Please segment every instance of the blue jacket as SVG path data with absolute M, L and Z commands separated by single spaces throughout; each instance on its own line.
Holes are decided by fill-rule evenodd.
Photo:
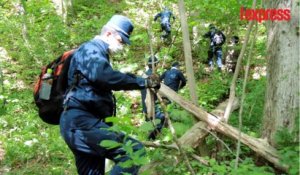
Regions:
M 172 89 L 176 92 L 181 88 L 185 86 L 186 84 L 186 80 L 181 71 L 174 67 L 173 67 L 169 70 L 168 70 L 161 75 L 161 80 L 163 80 L 165 85 L 166 85 Z
M 161 19 L 161 23 L 170 23 L 170 19 L 172 16 L 174 20 L 175 18 L 175 17 L 171 11 L 167 10 L 164 11 L 157 14 L 156 15 L 154 18 L 154 22 L 155 21 L 160 17 Z
M 213 31 L 211 30 L 204 34 L 203 37 L 211 39 L 210 40 L 210 46 L 211 50 L 213 48 L 218 49 L 222 49 L 221 46 L 225 43 L 226 39 L 226 37 L 223 32 L 220 32 L 222 31 L 215 29 L 217 30 Z M 223 41 L 219 44 L 214 43 L 213 39 L 215 35 L 215 34 L 219 34 L 223 37 Z
M 77 71 L 79 75 L 82 75 L 77 85 L 67 93 L 64 101 L 64 105 L 68 108 L 76 108 L 84 110 L 90 112 L 94 114 L 96 118 L 104 118 L 108 116 L 112 116 L 114 109 L 114 100 L 112 90 L 122 90 L 145 89 L 145 79 L 122 73 L 113 69 L 110 64 L 108 52 L 108 44 L 98 39 L 94 39 L 81 45 L 78 49 L 74 54 L 71 62 L 68 74 L 68 85 L 71 86 L 75 82 L 74 78 Z

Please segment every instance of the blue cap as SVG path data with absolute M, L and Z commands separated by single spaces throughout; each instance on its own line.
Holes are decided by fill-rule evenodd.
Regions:
M 129 39 L 130 35 L 132 32 L 134 28 L 133 24 L 132 23 L 129 18 L 126 17 L 121 15 L 114 15 L 107 23 L 108 26 L 111 27 L 116 30 L 121 37 L 124 43 L 130 45 L 130 41 Z

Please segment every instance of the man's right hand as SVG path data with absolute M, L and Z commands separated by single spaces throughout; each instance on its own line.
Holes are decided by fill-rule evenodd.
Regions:
M 160 88 L 160 82 L 161 82 L 160 78 L 157 74 L 153 74 L 149 76 L 146 80 L 146 87 L 149 88 L 153 88 L 157 90 Z

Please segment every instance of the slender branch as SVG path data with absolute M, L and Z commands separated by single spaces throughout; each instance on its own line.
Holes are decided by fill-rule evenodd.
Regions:
M 141 143 L 143 144 L 143 145 L 147 147 L 161 148 L 168 149 L 173 149 L 178 150 L 178 147 L 174 145 L 167 145 L 159 143 L 147 141 L 145 141 Z
M 158 143 L 154 142 L 144 141 L 143 144 L 148 147 L 162 148 L 167 149 L 175 149 L 180 151 L 180 149 L 175 141 L 175 146 L 174 144 L 168 145 Z M 235 154 L 233 152 L 226 143 L 222 140 L 215 134 L 208 129 L 202 127 L 198 127 L 201 128 L 203 130 L 204 130 L 210 134 L 214 137 L 215 137 L 217 141 L 221 142 L 231 154 Z M 241 161 L 243 160 L 239 158 L 240 162 Z M 181 144 L 178 141 L 179 145 Z M 192 157 L 194 157 L 193 154 Z
M 205 164 L 203 165 L 209 166 L 209 162 L 201 157 L 195 154 L 190 155 L 197 160 L 202 164 Z
M 148 101 L 149 106 L 145 105 L 147 106 L 147 117 L 151 119 L 152 117 L 152 120 L 150 120 L 155 129 L 155 122 L 154 124 L 155 116 L 154 95 L 151 90 L 147 89 L 146 96 L 147 98 L 147 95 L 150 99 Z M 155 74 L 156 68 L 155 70 L 154 56 L 152 42 L 151 24 L 151 20 L 149 20 L 148 25 L 147 32 L 149 40 L 149 44 L 151 56 L 152 66 L 152 74 Z
M 253 109 L 256 104 L 256 100 L 251 106 L 249 113 L 248 118 L 251 118 Z
M 208 129 L 207 128 L 199 127 L 200 128 L 204 130 L 210 134 L 214 137 L 216 138 L 216 140 L 222 143 L 230 153 L 235 154 L 233 152 L 226 143 L 215 134 Z
M 147 34 L 148 32 L 149 44 L 150 50 L 152 62 L 152 69 L 153 73 L 155 73 L 155 69 L 154 56 L 152 41 L 152 35 L 150 27 L 151 29 L 151 20 L 149 20 L 148 25 Z
M 247 61 L 246 70 L 244 78 L 242 93 L 241 102 L 241 106 L 239 110 L 239 131 L 237 147 L 236 155 L 235 168 L 236 170 L 238 167 L 239 158 L 241 141 L 242 120 L 243 105 L 246 94 L 246 89 L 248 74 L 249 73 L 250 61 L 252 56 L 254 44 L 256 40 L 257 30 L 257 21 L 256 24 L 254 35 L 252 39 L 249 53 Z
M 175 143 L 178 148 L 181 155 L 183 155 L 184 158 L 186 162 L 187 166 L 190 171 L 192 175 L 196 175 L 189 161 L 188 157 L 185 152 L 182 148 L 182 147 L 176 135 L 175 130 L 170 119 L 166 109 L 166 106 L 163 100 L 159 94 L 157 92 L 157 96 L 159 100 L 162 107 L 163 111 L 165 115 L 165 120 L 166 120 L 172 135 L 173 135 L 173 139 Z
M 177 147 L 173 145 L 167 145 L 154 142 L 145 141 L 141 143 L 143 144 L 143 145 L 147 147 L 161 148 L 166 149 L 171 149 L 178 150 L 178 147 Z M 202 164 L 208 166 L 209 166 L 209 162 L 201 157 L 195 154 L 191 154 L 191 158 L 192 157 L 197 160 Z
M 254 22 L 253 20 L 248 23 L 248 24 L 246 36 L 245 41 L 243 44 L 237 63 L 234 74 L 230 88 L 230 92 L 229 101 L 227 106 L 225 110 L 224 117 L 225 121 L 227 122 L 229 118 L 231 111 L 232 105 L 235 97 L 236 81 L 238 77 L 239 72 L 242 62 L 243 57 L 247 46 L 248 42 L 252 27 L 253 27 Z M 257 0 L 254 0 L 253 3 L 252 7 L 255 7 L 256 1 Z
M 179 25 L 176 31 L 176 32 L 175 36 L 174 36 L 169 48 L 168 49 L 167 53 L 168 55 L 171 49 L 171 47 L 175 42 L 178 35 L 178 32 L 181 28 L 181 26 Z
M 169 53 L 172 47 L 175 42 L 176 39 L 178 35 L 178 31 L 180 30 L 181 26 L 179 26 L 176 31 L 176 33 L 173 38 L 171 43 L 168 48 L 167 54 L 165 55 L 169 55 Z M 160 67 L 164 68 L 165 66 L 165 61 L 166 61 L 165 57 L 164 57 L 162 66 Z

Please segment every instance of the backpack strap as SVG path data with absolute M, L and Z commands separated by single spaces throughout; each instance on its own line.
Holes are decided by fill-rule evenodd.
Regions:
M 80 80 L 85 79 L 90 83 L 93 84 L 81 71 L 77 70 L 75 70 L 74 77 L 75 75 L 74 79 L 75 77 L 75 82 L 74 80 L 75 85 L 78 85 Z
M 76 85 L 77 87 L 79 83 L 82 78 L 81 74 L 82 76 L 82 73 L 80 71 L 76 70 L 73 76 L 74 76 L 73 83 L 72 81 L 71 86 L 67 87 L 66 92 L 65 90 L 65 94 L 67 94 L 74 89 L 75 89 Z M 68 105 L 65 105 L 63 110 L 66 111 L 68 109 Z
M 59 57 L 57 59 L 53 65 L 52 64 L 51 69 L 55 71 L 54 74 L 55 75 L 60 75 L 61 72 L 63 67 L 62 65 L 66 62 L 69 57 L 73 57 L 72 56 L 75 51 L 75 49 L 71 49 L 73 50 L 70 50 L 66 52 L 65 52 Z
M 67 93 L 72 90 L 77 86 L 79 85 L 80 81 L 80 80 L 85 79 L 90 83 L 92 84 L 92 82 L 83 74 L 78 70 L 75 70 L 73 77 L 74 77 L 73 82 L 72 82 L 70 87 L 67 88 L 66 93 Z

